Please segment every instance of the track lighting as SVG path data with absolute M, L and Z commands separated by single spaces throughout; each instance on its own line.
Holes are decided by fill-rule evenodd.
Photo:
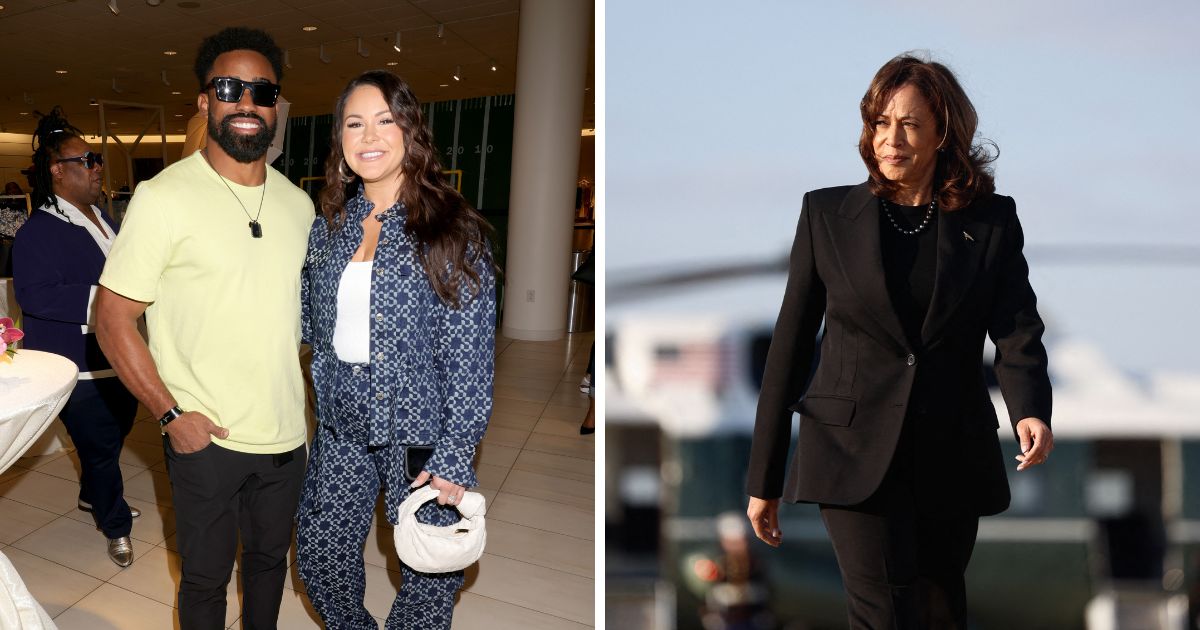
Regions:
M 402 53 L 401 36 L 401 32 L 397 31 L 395 35 L 395 41 L 394 39 L 393 49 L 398 53 Z
M 123 93 L 123 90 L 122 90 L 118 88 L 116 79 L 113 76 L 111 86 L 112 86 L 112 90 L 117 93 Z
M 456 66 L 455 71 L 453 75 L 453 79 L 456 81 L 460 81 L 461 79 L 461 67 L 457 65 Z
M 293 68 L 290 62 L 290 50 L 286 49 L 284 51 L 283 60 L 284 66 L 289 69 Z
M 119 15 L 120 10 L 117 4 L 117 0 L 109 0 L 107 4 L 109 9 L 113 15 Z
M 497 64 L 494 59 L 489 61 L 491 71 L 496 72 L 497 70 Z
M 369 50 L 365 46 L 361 37 L 357 37 L 357 51 L 360 56 L 364 58 L 369 57 Z
M 162 81 L 166 86 L 170 86 L 171 84 L 167 78 L 167 74 L 165 69 L 161 70 L 161 75 Z
M 436 36 L 439 40 L 444 38 L 444 24 L 440 23 L 437 25 Z
M 325 55 L 324 45 L 322 43 L 319 47 L 319 58 L 322 62 L 327 64 L 331 63 L 332 59 Z

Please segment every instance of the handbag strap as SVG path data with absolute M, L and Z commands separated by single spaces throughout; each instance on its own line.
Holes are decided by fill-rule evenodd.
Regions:
M 428 484 L 413 491 L 400 505 L 398 511 L 398 516 L 402 519 L 407 516 L 415 514 L 422 505 L 437 498 L 440 492 Z M 485 512 L 486 500 L 482 494 L 468 491 L 464 493 L 460 503 L 454 506 L 464 518 L 470 520 L 477 516 L 482 516 Z

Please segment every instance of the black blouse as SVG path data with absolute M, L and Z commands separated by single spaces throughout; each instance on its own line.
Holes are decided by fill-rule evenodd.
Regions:
M 939 211 L 935 209 L 934 215 L 924 229 L 916 235 L 903 234 L 891 222 L 889 214 L 902 229 L 911 230 L 920 225 L 928 209 L 928 204 L 917 206 L 906 206 L 888 202 L 881 205 L 879 226 L 881 239 L 882 257 L 887 287 L 894 308 L 908 337 L 914 348 L 920 347 L 921 330 L 931 301 L 936 270 L 937 224 Z

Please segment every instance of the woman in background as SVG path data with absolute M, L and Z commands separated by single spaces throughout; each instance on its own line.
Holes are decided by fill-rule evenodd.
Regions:
M 131 429 L 138 403 L 122 384 L 96 342 L 92 308 L 98 280 L 117 230 L 115 223 L 94 204 L 100 195 L 103 158 L 94 152 L 57 107 L 40 119 L 34 137 L 32 205 L 36 208 L 18 232 L 13 245 L 13 270 L 15 294 L 23 312 L 24 348 L 53 352 L 73 360 L 79 369 L 79 380 L 60 415 L 78 452 L 81 468 L 78 509 L 91 513 L 95 523 L 107 539 L 107 554 L 120 567 L 129 566 L 134 558 L 130 536 L 132 520 L 141 513 L 125 503 L 119 457 L 125 438 Z

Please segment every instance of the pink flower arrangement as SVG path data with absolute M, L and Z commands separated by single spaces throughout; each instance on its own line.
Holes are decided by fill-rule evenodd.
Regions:
M 0 319 L 0 354 L 6 354 L 10 358 L 15 356 L 16 350 L 13 344 L 17 341 L 23 338 L 24 334 L 21 330 L 15 327 L 14 321 L 10 318 L 5 317 Z

